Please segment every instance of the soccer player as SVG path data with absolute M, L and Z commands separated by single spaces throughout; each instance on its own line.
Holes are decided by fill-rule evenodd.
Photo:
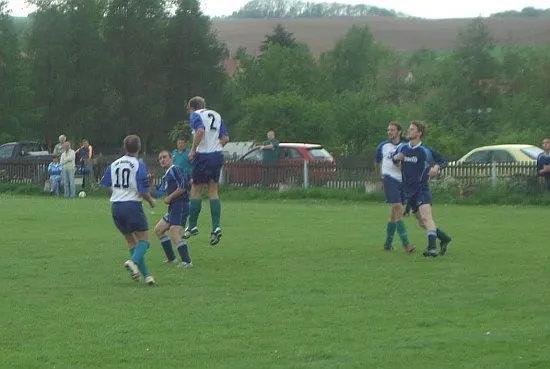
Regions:
M 539 175 L 545 178 L 547 185 L 547 191 L 550 191 L 550 136 L 543 139 L 543 148 L 544 152 L 540 154 L 537 158 L 537 170 Z
M 429 178 L 437 176 L 440 169 L 446 167 L 447 163 L 438 153 L 423 145 L 421 140 L 425 137 L 426 131 L 426 126 L 420 122 L 414 121 L 409 125 L 407 137 L 410 142 L 399 145 L 393 158 L 395 164 L 400 163 L 401 167 L 403 190 L 406 201 L 417 218 L 420 226 L 427 230 L 428 242 L 428 247 L 422 254 L 427 257 L 434 257 L 445 254 L 451 239 L 448 235 L 435 225 L 432 214 L 432 195 L 428 184 Z M 440 239 L 440 251 L 438 252 L 436 248 L 436 240 Z
M 399 145 L 405 142 L 402 138 L 402 130 L 401 125 L 397 122 L 393 121 L 388 124 L 387 131 L 388 139 L 379 144 L 376 153 L 376 163 L 383 177 L 383 183 L 386 202 L 391 206 L 390 217 L 386 229 L 386 239 L 384 245 L 384 249 L 389 251 L 393 250 L 392 243 L 396 229 L 406 252 L 411 253 L 414 251 L 414 247 L 410 244 L 406 230 L 405 224 L 402 219 L 403 213 L 403 205 L 404 200 L 402 188 L 402 179 L 401 170 L 393 161 L 393 157 Z
M 149 184 L 146 165 L 141 161 L 137 157 L 141 148 L 141 139 L 135 135 L 128 135 L 123 142 L 126 154 L 109 165 L 101 181 L 102 186 L 110 188 L 112 192 L 110 200 L 111 201 L 112 215 L 115 225 L 125 238 L 129 247 L 131 258 L 124 263 L 124 267 L 128 270 L 132 279 L 139 280 L 142 275 L 148 285 L 155 285 L 155 279 L 150 275 L 144 259 L 146 253 L 150 245 L 147 219 L 143 210 L 141 198 L 148 202 L 151 207 L 155 207 L 155 202 L 149 191 Z
M 188 250 L 187 240 L 183 239 L 181 234 L 189 213 L 188 183 L 185 176 L 177 165 L 173 164 L 172 155 L 167 150 L 162 150 L 159 154 L 159 162 L 162 168 L 166 171 L 162 179 L 159 189 L 166 194 L 164 201 L 168 206 L 168 212 L 159 221 L 155 227 L 155 232 L 160 241 L 167 258 L 164 262 L 167 264 L 172 264 L 177 262 L 171 242 L 175 243 L 182 262 L 177 266 L 183 268 L 190 268 L 192 265 Z M 169 230 L 170 237 L 166 234 Z
M 189 224 L 184 233 L 184 238 L 187 239 L 198 234 L 197 222 L 201 209 L 201 192 L 203 188 L 207 188 L 210 205 L 212 228 L 210 243 L 213 246 L 218 244 L 222 235 L 220 220 L 221 216 L 221 203 L 219 198 L 217 185 L 224 161 L 223 152 L 223 147 L 229 140 L 229 135 L 220 114 L 215 111 L 207 109 L 205 99 L 197 96 L 190 99 L 188 103 L 188 109 L 190 113 L 190 124 L 193 134 L 193 141 L 189 157 L 192 162 L 192 182 L 190 208 Z

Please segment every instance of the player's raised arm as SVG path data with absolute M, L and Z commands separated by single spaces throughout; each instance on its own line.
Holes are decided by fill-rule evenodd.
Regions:
M 406 144 L 405 143 L 401 143 L 397 148 L 395 153 L 392 158 L 392 160 L 395 165 L 399 165 L 404 158 L 404 155 L 402 151 Z
M 147 167 L 143 161 L 139 161 L 139 165 L 138 170 L 136 174 L 136 181 L 138 192 L 143 199 L 149 203 L 151 207 L 155 207 L 155 201 L 150 192 L 149 179 L 147 171 Z

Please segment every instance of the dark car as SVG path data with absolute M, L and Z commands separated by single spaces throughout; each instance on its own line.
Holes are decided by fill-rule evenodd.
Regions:
M 16 183 L 30 183 L 28 182 L 40 183 L 47 178 L 47 167 L 52 158 L 52 154 L 50 154 L 44 146 L 36 142 L 30 141 L 24 141 L 20 142 L 12 142 L 0 145 L 0 181 Z
M 279 146 L 279 158 L 272 181 L 276 184 L 291 183 L 302 183 L 304 176 L 304 162 L 307 162 L 308 178 L 309 183 L 316 185 L 324 185 L 328 182 L 336 179 L 336 164 L 332 155 L 319 144 L 291 143 L 281 143 Z M 262 151 L 256 146 L 236 161 L 226 163 L 225 168 L 225 182 L 229 184 L 246 185 L 258 185 L 262 182 L 264 166 L 262 161 L 263 157 Z

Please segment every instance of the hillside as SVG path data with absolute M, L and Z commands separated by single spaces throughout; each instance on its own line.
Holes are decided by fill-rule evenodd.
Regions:
M 270 34 L 275 26 L 280 23 L 289 31 L 293 33 L 297 40 L 308 44 L 315 56 L 319 56 L 323 52 L 332 48 L 337 40 L 342 37 L 352 25 L 368 25 L 373 33 L 376 39 L 386 46 L 398 51 L 413 51 L 423 47 L 435 50 L 451 49 L 455 46 L 459 29 L 466 26 L 471 20 L 467 19 L 452 19 L 436 20 L 384 17 L 335 17 L 331 18 L 264 19 L 219 19 L 213 20 L 213 27 L 218 33 L 219 38 L 226 43 L 230 51 L 234 52 L 241 46 L 252 52 L 258 48 L 266 34 Z M 488 18 L 483 20 L 489 26 L 497 45 L 550 45 L 550 22 L 545 18 L 511 17 L 513 18 Z

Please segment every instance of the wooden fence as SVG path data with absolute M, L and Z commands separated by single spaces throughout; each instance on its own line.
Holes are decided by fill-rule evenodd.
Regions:
M 370 158 L 363 160 L 356 158 L 337 158 L 336 163 L 326 162 L 307 163 L 301 160 L 292 161 L 272 166 L 266 166 L 259 162 L 246 162 L 234 160 L 227 160 L 222 171 L 220 180 L 222 184 L 241 187 L 261 187 L 275 189 L 279 189 L 283 187 L 320 187 L 340 189 L 353 188 L 378 189 L 375 183 L 379 182 Z M 469 188 L 484 183 L 499 183 L 505 181 L 512 181 L 519 186 L 528 187 L 537 192 L 542 192 L 546 189 L 543 180 L 537 174 L 535 162 L 520 162 L 518 163 L 465 164 L 452 164 L 442 171 L 439 180 L 450 178 L 459 183 L 461 188 Z M 0 182 L 43 184 L 47 176 L 47 170 L 48 162 L 36 160 L 1 160 L 0 165 Z M 100 157 L 95 160 L 92 171 L 93 182 L 99 181 L 109 163 L 116 157 Z M 164 173 L 158 164 L 156 157 L 143 157 L 150 172 L 155 174 L 158 182 Z

